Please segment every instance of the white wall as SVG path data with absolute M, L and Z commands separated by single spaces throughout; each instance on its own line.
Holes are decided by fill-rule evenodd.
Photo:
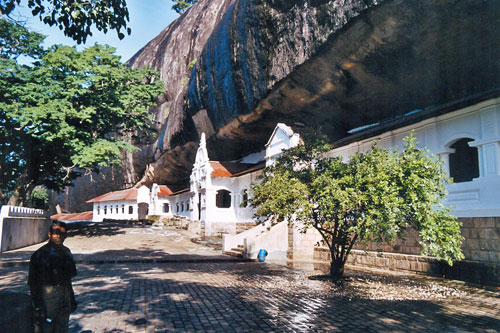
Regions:
M 155 202 L 150 206 L 150 215 L 164 216 L 171 217 L 174 215 L 174 204 L 175 200 L 173 198 L 166 196 L 157 196 L 157 198 Z M 168 204 L 168 208 L 169 207 L 167 212 L 164 211 L 164 204 Z
M 211 182 L 212 186 L 206 191 L 207 195 L 207 206 L 205 218 L 205 222 L 253 222 L 253 212 L 251 207 L 239 207 L 243 199 L 243 191 L 245 188 L 249 194 L 250 192 L 250 184 L 257 179 L 257 173 L 252 173 L 243 176 L 231 178 L 221 177 L 212 178 Z M 220 190 L 226 190 L 231 192 L 231 206 L 228 208 L 220 208 L 216 206 L 216 193 Z
M 192 210 L 193 210 L 191 196 L 190 192 L 186 192 L 175 196 L 170 196 L 171 200 L 171 212 L 174 216 L 178 216 L 190 219 Z
M 9 206 L 2 206 L 0 213 L 0 252 L 27 246 L 42 242 L 48 238 L 48 233 L 51 223 L 47 212 L 41 210 L 29 208 Z
M 453 184 L 448 186 L 449 194 L 445 203 L 453 208 L 452 213 L 458 217 L 485 217 L 500 216 L 500 162 L 500 98 L 485 101 L 459 110 L 426 120 L 410 126 L 387 132 L 378 136 L 335 149 L 330 154 L 334 156 L 340 156 L 347 157 L 359 150 L 365 151 L 370 148 L 374 139 L 379 140 L 378 146 L 385 148 L 390 148 L 394 146 L 403 147 L 403 138 L 408 136 L 413 129 L 420 147 L 427 147 L 431 153 L 439 155 L 443 159 L 446 168 L 449 168 L 448 162 L 450 153 L 455 152 L 449 146 L 461 138 L 473 138 L 469 145 L 478 148 L 479 166 L 480 176 L 470 181 Z
M 105 219 L 124 220 L 138 220 L 138 205 L 136 201 L 106 201 L 102 202 L 93 203 L 93 222 L 101 222 Z M 129 207 L 132 206 L 133 213 L 129 215 Z M 106 215 L 104 212 L 106 206 Z M 118 206 L 118 212 L 116 207 Z M 124 212 L 122 209 L 123 206 Z

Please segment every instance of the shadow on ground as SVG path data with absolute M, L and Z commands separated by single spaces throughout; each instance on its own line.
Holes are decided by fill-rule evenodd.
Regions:
M 123 229 L 128 227 L 132 228 L 136 228 L 142 226 L 138 224 L 136 225 L 132 223 L 128 224 L 113 222 L 101 222 L 97 223 L 93 222 L 78 222 L 74 223 L 68 224 L 68 237 L 80 236 L 91 237 L 108 236 L 112 236 L 126 233 Z

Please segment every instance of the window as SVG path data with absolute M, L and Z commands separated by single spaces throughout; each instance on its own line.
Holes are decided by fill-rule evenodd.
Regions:
M 107 213 L 107 205 L 105 205 L 104 208 L 104 215 L 108 214 Z
M 186 211 L 189 211 L 190 209 L 190 205 L 189 201 L 186 201 Z
M 100 212 L 100 206 L 97 206 L 97 213 L 99 216 Z
M 181 204 L 181 211 L 184 211 L 185 206 L 184 205 L 184 201 L 182 201 Z
M 133 206 L 129 206 L 129 211 L 128 209 L 129 214 L 133 214 Z
M 176 213 L 180 212 L 179 211 L 179 203 L 176 203 Z
M 116 212 L 117 215 L 119 212 L 119 206 L 117 205 L 115 206 L 116 210 L 115 212 Z
M 225 190 L 218 190 L 216 194 L 216 206 L 219 208 L 227 208 L 231 207 L 231 196 L 229 191 Z
M 470 147 L 468 143 L 474 139 L 464 138 L 457 141 L 449 147 L 455 150 L 455 152 L 449 155 L 450 178 L 451 176 L 456 184 L 457 183 L 471 181 L 475 178 L 479 177 L 479 173 L 478 152 L 476 147 Z
M 121 206 L 122 210 L 122 214 L 125 214 L 125 206 L 123 203 Z
M 163 206 L 163 213 L 168 213 L 169 211 L 169 205 L 168 203 L 164 203 Z

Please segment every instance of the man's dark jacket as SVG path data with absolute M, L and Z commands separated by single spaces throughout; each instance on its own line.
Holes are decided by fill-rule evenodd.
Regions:
M 28 282 L 35 307 L 38 308 L 42 306 L 41 293 L 42 286 L 49 285 L 63 285 L 68 287 L 72 294 L 72 303 L 74 299 L 71 282 L 71 278 L 77 275 L 76 267 L 70 250 L 63 245 L 57 245 L 49 242 L 32 254 L 29 267 L 29 273 Z

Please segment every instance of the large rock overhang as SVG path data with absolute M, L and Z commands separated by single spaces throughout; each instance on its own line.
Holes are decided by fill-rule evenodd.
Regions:
M 215 126 L 215 134 L 207 141 L 211 158 L 222 160 L 233 159 L 249 152 L 261 149 L 278 121 L 290 125 L 303 124 L 307 126 L 320 127 L 327 133 L 333 142 L 344 142 L 348 140 L 350 130 L 367 125 L 392 123 L 397 124 L 394 120 L 405 118 L 405 122 L 419 121 L 423 117 L 451 111 L 450 105 L 465 105 L 493 95 L 498 95 L 500 88 L 500 34 L 499 1 L 459 0 L 396 0 L 384 2 L 362 12 L 341 29 L 330 36 L 314 55 L 275 85 L 250 111 L 238 114 L 221 127 Z M 420 116 L 407 117 L 416 110 L 430 110 L 434 112 L 422 112 Z

